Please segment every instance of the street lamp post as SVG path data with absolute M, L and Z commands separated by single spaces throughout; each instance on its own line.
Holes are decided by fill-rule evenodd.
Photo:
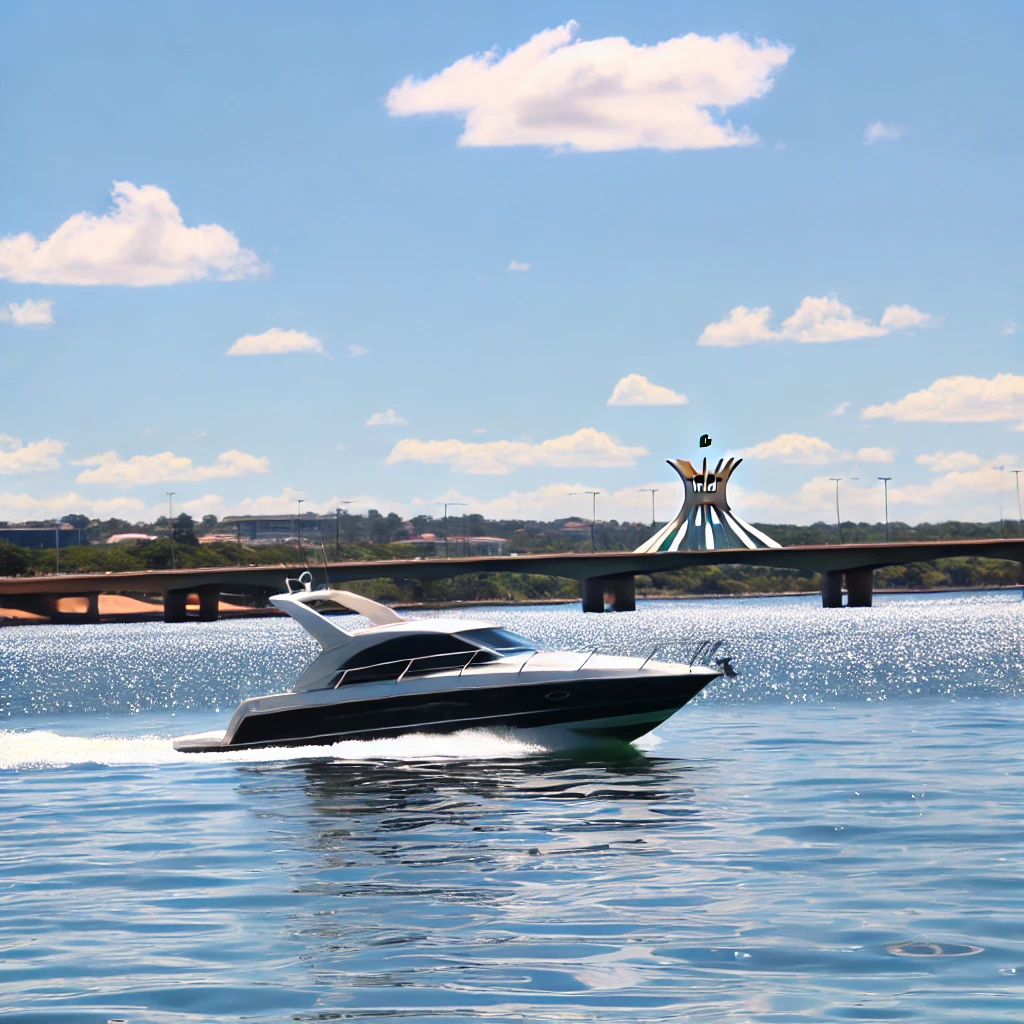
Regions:
M 886 476 L 877 478 L 883 482 L 884 494 L 885 520 L 885 542 L 889 544 L 889 533 L 888 510 L 887 488 L 888 482 L 893 478 Z
M 55 572 L 59 575 L 59 525 L 55 525 L 55 557 L 56 561 L 55 568 Z
M 447 560 L 449 556 L 448 517 L 448 508 L 455 506 L 465 506 L 469 503 L 463 502 L 440 502 L 444 507 L 444 556 Z
M 301 542 L 301 504 L 304 503 L 305 499 L 297 499 L 297 509 L 296 530 L 297 540 L 298 558 L 300 562 L 303 560 L 303 556 Z
M 168 523 L 172 571 L 175 567 L 175 555 L 173 529 L 173 497 L 176 492 L 166 492 L 169 504 Z
M 999 510 L 1000 536 L 1004 536 L 1004 519 L 1003 496 L 1003 475 L 1005 466 L 994 467 L 999 470 Z
M 1018 469 L 1014 469 L 1013 471 L 1015 478 L 1015 486 L 1018 508 L 1018 512 L 1019 528 L 1024 532 L 1024 517 L 1022 517 L 1021 508 L 1021 501 L 1019 481 L 1019 475 L 1024 470 Z
M 835 483 L 835 500 L 837 520 L 837 528 L 840 545 L 843 543 L 840 513 L 839 498 L 839 483 L 844 478 L 828 478 Z
M 570 496 L 580 494 L 588 494 L 592 496 L 592 519 L 591 530 L 592 552 L 596 552 L 596 496 L 603 492 L 597 491 L 588 491 L 578 492 L 570 492 Z
M 648 489 L 641 489 L 639 493 L 650 493 L 652 497 L 652 519 L 651 524 L 652 528 L 656 525 L 655 506 L 655 500 L 654 496 L 659 489 L 655 488 Z

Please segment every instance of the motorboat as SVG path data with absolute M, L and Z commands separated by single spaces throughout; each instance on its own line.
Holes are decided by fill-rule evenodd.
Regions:
M 595 739 L 634 740 L 657 727 L 723 674 L 733 674 L 728 658 L 715 659 L 716 645 L 702 643 L 700 655 L 686 664 L 640 658 L 579 651 L 548 651 L 526 638 L 483 620 L 451 618 L 407 619 L 385 605 L 345 590 L 314 590 L 309 572 L 288 582 L 289 592 L 269 598 L 273 605 L 289 615 L 321 646 L 321 652 L 303 671 L 291 691 L 243 700 L 224 730 L 181 737 L 173 741 L 176 751 L 205 752 L 280 746 L 327 745 L 346 740 L 367 740 L 413 733 L 448 733 L 471 729 L 486 729 L 541 738 L 553 729 Z M 368 628 L 346 629 L 323 613 L 341 609 L 360 614 L 372 624 Z

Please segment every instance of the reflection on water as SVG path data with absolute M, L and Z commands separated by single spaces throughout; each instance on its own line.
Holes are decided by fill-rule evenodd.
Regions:
M 818 597 L 641 602 L 636 614 L 584 616 L 576 607 L 476 608 L 459 613 L 484 618 L 556 649 L 593 649 L 647 656 L 655 642 L 682 638 L 684 651 L 698 639 L 726 637 L 740 676 L 720 681 L 702 693 L 700 701 L 814 703 L 842 700 L 887 700 L 911 696 L 1024 697 L 1022 619 L 1024 608 L 1017 591 L 1004 593 L 895 598 L 882 595 L 871 609 L 822 609 Z M 318 648 L 291 620 L 263 619 L 202 624 L 111 624 L 95 626 L 33 626 L 0 630 L 0 659 L 5 667 L 0 717 L 18 721 L 73 714 L 201 713 L 225 718 L 242 698 L 289 689 Z
M 104 649 L 114 678 L 160 665 L 158 629 L 131 670 L 110 657 L 109 634 L 84 631 L 82 649 L 59 652 L 51 640 L 14 629 L 0 643 L 49 652 L 45 673 L 22 650 L 8 695 L 19 716 L 0 735 L 0 1022 L 161 1024 L 349 1020 L 814 1022 L 903 1020 L 931 1024 L 1024 1020 L 1024 704 L 1021 700 L 1020 605 L 1000 597 L 911 601 L 882 621 L 886 646 L 871 646 L 870 671 L 855 660 L 860 625 L 842 625 L 828 651 L 820 651 L 820 610 L 791 603 L 748 616 L 751 631 L 768 634 L 764 653 L 747 657 L 743 688 L 695 703 L 639 745 L 553 752 L 481 732 L 207 758 L 175 754 L 168 738 L 212 716 L 237 681 L 227 680 L 210 638 L 180 650 L 173 683 L 194 709 L 183 715 L 164 675 L 150 689 L 165 701 L 150 711 L 115 703 L 109 716 L 80 710 L 116 688 L 100 671 Z M 834 674 L 846 659 L 847 677 L 826 685 L 806 675 L 793 705 L 779 698 L 780 666 L 816 660 Z M 280 632 L 251 632 L 244 622 L 237 642 L 254 673 L 270 671 Z M 568 631 L 572 621 L 518 608 L 500 614 L 523 632 Z M 898 658 L 917 648 L 922 696 L 899 689 Z M 578 626 L 626 643 L 624 617 L 603 616 Z M 750 603 L 736 600 L 697 611 L 728 627 Z M 949 657 L 936 684 L 923 648 L 935 641 Z M 687 626 L 693 605 L 660 614 Z M 63 674 L 85 667 L 81 690 Z

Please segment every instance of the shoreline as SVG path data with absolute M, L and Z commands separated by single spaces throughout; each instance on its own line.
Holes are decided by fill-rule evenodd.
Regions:
M 151 611 L 101 613 L 96 621 L 86 622 L 72 618 L 54 622 L 47 617 L 0 607 L 0 629 L 18 626 L 89 625 L 119 623 L 163 622 L 163 611 L 158 607 Z M 491 599 L 439 602 L 400 602 L 390 606 L 397 610 L 422 611 L 482 607 L 499 607 L 579 604 L 579 598 L 533 598 L 514 601 Z M 636 594 L 637 601 L 675 601 L 776 598 L 812 596 L 818 594 L 815 590 L 728 594 Z M 1022 589 L 1022 583 L 1004 585 L 990 585 L 971 587 L 897 588 L 876 590 L 873 596 L 917 594 L 972 593 L 991 591 L 1014 591 Z M 218 620 L 276 617 L 288 617 L 276 608 L 246 608 L 234 605 L 220 611 Z M 199 619 L 189 619 L 188 622 L 198 623 Z

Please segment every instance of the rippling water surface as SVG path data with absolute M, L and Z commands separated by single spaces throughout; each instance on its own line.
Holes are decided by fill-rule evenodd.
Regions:
M 1020 1022 L 1024 1017 L 1024 615 L 1019 593 L 880 599 L 873 609 L 821 609 L 810 599 L 645 602 L 635 615 L 585 616 L 569 607 L 488 609 L 471 612 L 556 646 L 645 652 L 654 641 L 726 636 L 741 676 L 719 684 L 634 748 L 549 751 L 480 733 L 230 755 L 176 755 L 170 736 L 222 725 L 240 698 L 289 686 L 314 648 L 288 621 L 11 628 L 0 634 L 0 1021 L 39 1024 L 360 1020 L 841 1022 L 845 1021 Z

